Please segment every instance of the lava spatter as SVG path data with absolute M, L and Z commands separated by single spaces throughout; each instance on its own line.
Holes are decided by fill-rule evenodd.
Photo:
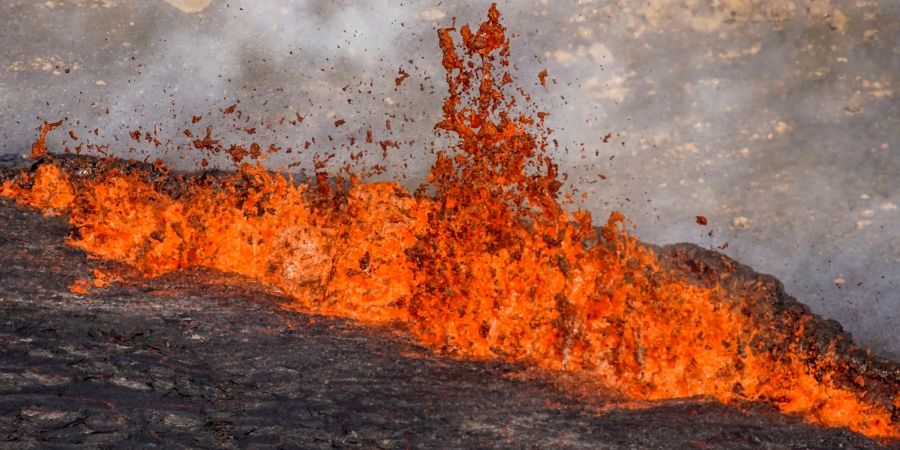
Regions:
M 417 339 L 437 350 L 464 357 L 502 359 L 591 377 L 632 397 L 650 400 L 705 396 L 725 402 L 766 401 L 821 425 L 849 428 L 869 436 L 900 437 L 895 404 L 873 401 L 863 388 L 843 384 L 831 349 L 811 360 L 799 345 L 804 323 L 778 328 L 743 311 L 740 299 L 718 287 L 702 287 L 663 269 L 655 252 L 627 233 L 624 216 L 614 212 L 600 228 L 594 228 L 589 213 L 564 211 L 557 196 L 562 182 L 548 153 L 539 113 L 529 114 L 528 98 L 516 92 L 508 68 L 509 44 L 496 6 L 490 8 L 487 20 L 474 30 L 468 26 L 438 30 L 448 88 L 442 119 L 435 128 L 454 143 L 439 150 L 426 188 L 411 196 L 399 183 L 361 183 L 354 178 L 340 189 L 329 189 L 323 172 L 317 189 L 243 160 L 263 157 L 259 146 L 233 147 L 236 174 L 178 178 L 162 167 L 102 167 L 88 176 L 68 173 L 51 161 L 0 186 L 0 195 L 50 213 L 65 211 L 76 231 L 68 243 L 99 257 L 127 263 L 149 277 L 195 266 L 242 274 L 275 286 L 294 298 L 296 309 L 351 318 L 365 323 L 403 323 Z M 222 149 L 209 133 L 194 147 Z M 41 147 L 53 124 L 47 124 L 36 145 Z

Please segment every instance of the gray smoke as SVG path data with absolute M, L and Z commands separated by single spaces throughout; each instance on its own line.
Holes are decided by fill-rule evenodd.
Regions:
M 863 343 L 883 354 L 900 359 L 900 106 L 896 100 L 900 70 L 900 3 L 861 4 L 851 0 L 736 0 L 699 2 L 686 0 L 552 1 L 500 1 L 505 23 L 513 34 L 514 75 L 549 117 L 559 148 L 553 154 L 569 176 L 568 189 L 588 197 L 582 204 L 600 221 L 615 208 L 632 218 L 638 237 L 659 244 L 686 241 L 723 249 L 726 254 L 784 281 L 788 291 L 826 317 L 837 319 Z M 411 187 L 421 182 L 433 158 L 433 131 L 445 89 L 434 29 L 452 23 L 479 23 L 489 2 L 215 0 L 199 13 L 185 13 L 163 0 L 74 0 L 39 2 L 7 0 L 0 9 L 0 152 L 25 153 L 41 120 L 69 117 L 67 125 L 85 141 L 110 145 L 112 153 L 128 156 L 128 149 L 190 169 L 199 157 L 181 131 L 214 125 L 214 136 L 233 143 L 255 141 L 308 150 L 274 158 L 273 167 L 294 163 L 310 171 L 315 155 L 338 154 L 328 165 L 334 171 L 348 161 L 352 149 L 366 148 L 365 164 L 388 164 L 387 178 L 402 178 Z M 164 149 L 131 140 L 128 133 L 142 126 L 170 144 Z M 53 134 L 51 148 L 75 145 L 64 133 Z M 220 110 L 238 101 L 242 116 L 223 116 Z M 383 159 L 378 140 L 400 141 Z M 540 86 L 536 74 L 545 67 L 550 73 L 547 90 Z M 396 88 L 394 81 L 401 68 L 411 76 Z M 698 214 L 710 219 L 707 228 L 694 223 Z M 361 141 L 371 128 L 376 143 Z M 205 116 L 198 125 L 191 124 L 191 115 Z M 299 113 L 304 122 L 290 125 Z

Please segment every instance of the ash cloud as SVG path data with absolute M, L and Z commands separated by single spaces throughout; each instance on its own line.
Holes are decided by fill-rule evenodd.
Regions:
M 821 315 L 839 320 L 859 341 L 896 360 L 900 354 L 900 210 L 900 105 L 896 100 L 900 70 L 900 3 L 858 5 L 850 0 L 697 2 L 681 0 L 499 2 L 505 23 L 512 33 L 514 74 L 548 117 L 560 145 L 553 154 L 570 176 L 567 183 L 599 221 L 615 208 L 632 217 L 638 237 L 659 244 L 686 241 L 723 249 L 726 254 L 783 280 L 788 291 Z M 401 178 L 409 187 L 420 184 L 433 158 L 433 130 L 445 89 L 435 27 L 481 21 L 489 2 L 224 1 L 193 2 L 118 0 L 62 0 L 47 2 L 8 1 L 0 7 L 0 90 L 0 153 L 26 153 L 41 119 L 67 118 L 82 140 L 111 145 L 112 153 L 128 156 L 129 146 L 150 157 L 161 157 L 181 168 L 192 168 L 200 155 L 187 150 L 186 128 L 202 133 L 209 124 L 223 141 L 311 148 L 272 160 L 273 167 L 294 163 L 309 171 L 315 156 L 336 153 L 329 166 L 333 171 L 348 161 L 350 149 L 366 148 L 365 164 L 388 164 L 387 178 Z M 166 149 L 132 141 L 128 133 L 140 126 L 173 143 Z M 221 110 L 238 101 L 243 117 L 223 116 Z M 537 73 L 546 67 L 550 74 L 546 91 L 538 84 Z M 379 139 L 400 142 L 383 157 Z M 297 118 L 304 117 L 296 126 L 283 123 L 269 131 L 264 125 Z M 394 82 L 400 68 L 411 75 L 398 88 Z M 52 135 L 51 148 L 62 148 L 65 134 Z M 696 214 L 710 219 L 707 228 L 695 224 Z M 191 115 L 204 115 L 199 125 L 191 124 Z M 376 143 L 362 141 L 370 128 Z

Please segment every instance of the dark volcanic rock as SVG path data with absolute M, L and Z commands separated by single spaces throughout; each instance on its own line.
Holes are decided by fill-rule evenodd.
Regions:
M 727 406 L 703 401 L 668 402 L 642 409 L 614 409 L 598 414 L 597 402 L 587 403 L 568 396 L 547 379 L 512 376 L 523 371 L 520 367 L 496 363 L 462 361 L 433 356 L 397 331 L 355 325 L 344 320 L 293 313 L 279 307 L 288 300 L 251 282 L 228 275 L 203 271 L 188 271 L 153 280 L 132 280 L 87 296 L 72 295 L 66 287 L 78 276 L 85 276 L 93 263 L 81 252 L 66 246 L 63 239 L 69 229 L 62 218 L 50 218 L 0 201 L 0 447 L 23 448 L 68 447 L 252 447 L 319 448 L 344 447 L 387 448 L 534 447 L 551 448 L 875 448 L 877 444 L 846 430 L 818 428 L 762 405 Z M 673 263 L 691 256 L 706 261 L 703 251 L 685 246 L 666 249 Z

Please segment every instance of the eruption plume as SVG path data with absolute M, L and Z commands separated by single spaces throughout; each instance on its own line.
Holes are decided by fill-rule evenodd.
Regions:
M 752 304 L 753 293 L 726 289 L 728 269 L 709 286 L 698 284 L 665 268 L 655 250 L 629 235 L 623 215 L 613 212 L 602 227 L 595 228 L 588 212 L 567 212 L 559 195 L 561 181 L 555 164 L 546 153 L 548 132 L 543 126 L 544 112 L 537 111 L 507 72 L 509 43 L 496 6 L 492 6 L 480 27 L 443 28 L 438 33 L 448 87 L 442 121 L 435 127 L 454 144 L 439 150 L 427 184 L 411 195 L 399 183 L 365 183 L 353 174 L 333 180 L 318 172 L 316 184 L 299 183 L 289 175 L 264 170 L 260 162 L 266 153 L 255 142 L 245 152 L 232 148 L 237 170 L 231 174 L 178 175 L 161 164 L 150 166 L 107 159 L 93 166 L 70 168 L 46 153 L 44 138 L 57 124 L 46 124 L 32 154 L 45 162 L 1 185 L 0 194 L 30 207 L 68 215 L 74 230 L 68 243 L 99 257 L 126 263 L 149 277 L 198 266 L 242 274 L 275 286 L 296 299 L 295 309 L 345 317 L 366 323 L 402 323 L 420 341 L 439 351 L 469 358 L 495 358 L 588 377 L 634 398 L 653 400 L 703 396 L 726 402 L 766 401 L 819 425 L 848 428 L 872 437 L 900 438 L 897 416 L 900 400 L 896 380 L 851 379 L 835 345 L 815 350 L 807 344 L 807 314 L 792 322 L 776 316 L 776 305 Z

